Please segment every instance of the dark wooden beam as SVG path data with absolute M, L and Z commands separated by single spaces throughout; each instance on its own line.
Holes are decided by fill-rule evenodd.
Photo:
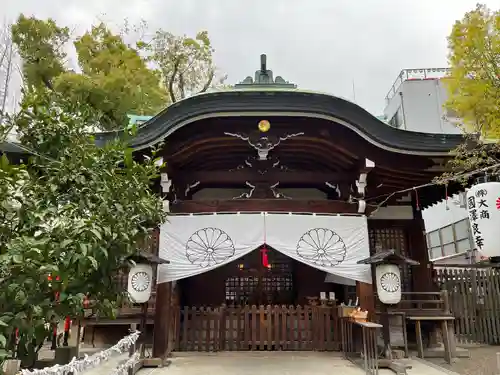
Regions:
M 196 213 L 219 212 L 257 212 L 261 211 L 272 212 L 285 212 L 318 213 L 332 214 L 336 213 L 343 214 L 354 214 L 358 213 L 358 204 L 339 201 L 327 200 L 297 200 L 275 199 L 243 199 L 239 200 L 225 200 L 203 201 L 185 201 L 170 205 L 173 213 Z M 369 215 L 376 207 L 367 206 L 365 214 Z
M 179 163 L 175 160 L 169 159 L 170 165 L 174 165 L 176 169 L 197 171 L 216 170 L 227 170 L 236 168 L 238 165 L 242 165 L 249 156 L 255 156 L 248 154 L 239 154 L 231 152 L 229 156 L 217 154 L 204 154 L 199 157 Z M 277 153 L 275 156 L 286 166 L 294 170 L 319 171 L 340 171 L 354 169 L 355 165 L 351 164 L 343 164 L 339 162 L 332 162 L 331 159 L 321 158 L 317 155 L 304 153 L 299 155 L 291 152 L 289 153 Z
M 255 170 L 245 169 L 239 169 L 241 170 L 226 171 L 189 172 L 185 174 L 173 177 L 175 180 L 186 184 L 191 184 L 199 180 L 203 186 L 218 185 L 216 186 L 227 185 L 244 185 L 246 181 L 254 183 L 263 182 L 272 182 L 270 183 L 280 182 L 280 186 L 291 185 L 313 186 L 324 185 L 325 182 L 336 183 L 353 182 L 357 177 L 357 172 L 330 172 L 326 173 L 322 172 L 269 170 L 265 173 L 261 173 Z

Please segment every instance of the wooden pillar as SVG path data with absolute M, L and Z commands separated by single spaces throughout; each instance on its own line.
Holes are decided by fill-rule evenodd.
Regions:
M 171 282 L 157 284 L 155 315 L 154 321 L 153 356 L 155 358 L 161 358 L 164 362 L 169 355 L 168 351 L 169 349 L 169 335 L 172 317 L 172 303 L 171 305 L 172 286 Z
M 414 218 L 411 224 L 408 228 L 408 234 L 410 253 L 409 257 L 414 260 L 418 261 L 421 264 L 417 266 L 412 266 L 412 282 L 413 286 L 412 290 L 416 292 L 428 292 L 437 291 L 434 284 L 433 279 L 432 265 L 429 260 L 429 256 L 426 239 L 425 238 L 425 227 L 421 211 L 414 210 Z
M 374 289 L 376 286 L 372 284 L 364 283 L 358 281 L 356 284 L 356 294 L 359 299 L 360 308 L 369 312 L 369 318 L 373 320 L 376 317 L 374 316 L 375 308 Z
M 368 319 L 375 322 L 377 318 L 375 314 L 375 301 L 376 287 L 374 267 L 370 265 L 372 276 L 372 284 L 356 281 L 356 294 L 359 299 L 359 302 L 361 309 L 368 311 Z M 375 249 L 370 246 L 370 256 L 375 255 Z M 368 229 L 370 232 L 370 226 L 368 223 Z

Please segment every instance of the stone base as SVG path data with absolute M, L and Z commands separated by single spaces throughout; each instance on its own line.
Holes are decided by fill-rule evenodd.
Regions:
M 431 358 L 443 358 L 445 354 L 444 346 L 440 346 L 435 348 L 431 348 L 424 350 L 424 357 Z M 453 353 L 452 357 L 459 358 L 469 358 L 470 354 L 468 350 L 463 348 L 456 348 L 454 353 Z
M 54 365 L 54 359 L 52 358 L 44 358 L 42 359 L 36 360 L 34 368 L 37 369 L 41 369 L 45 367 L 50 367 Z
M 401 359 L 405 358 L 405 352 L 404 350 L 394 349 L 392 351 L 392 355 L 393 359 Z
M 11 360 L 5 360 L 2 367 L 2 372 L 6 375 L 15 375 L 20 371 L 21 361 L 19 360 L 9 359 Z
M 78 355 L 78 348 L 75 346 L 69 346 L 67 347 L 62 347 L 56 348 L 55 353 L 55 357 L 54 362 L 55 364 L 64 365 L 69 363 L 72 359 Z
M 167 367 L 171 364 L 171 360 L 163 360 L 160 358 L 144 358 L 142 361 L 142 367 L 146 368 L 150 368 Z

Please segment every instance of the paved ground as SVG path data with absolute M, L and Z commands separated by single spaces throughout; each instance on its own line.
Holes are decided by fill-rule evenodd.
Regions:
M 364 371 L 341 357 L 339 353 L 299 352 L 220 352 L 218 353 L 175 353 L 170 366 L 156 369 L 142 369 L 138 375 L 252 375 L 365 375 Z M 408 375 L 458 375 L 435 365 L 429 364 L 424 361 L 416 360 L 408 360 L 414 369 L 408 371 Z M 381 370 L 379 375 L 395 375 L 391 370 Z
M 483 345 L 485 346 L 467 347 L 468 351 L 469 349 L 470 358 L 458 358 L 450 365 L 446 364 L 442 358 L 429 359 L 427 360 L 444 368 L 458 373 L 462 375 L 496 375 L 500 374 L 500 370 L 497 367 L 497 358 L 496 353 L 500 353 L 500 346 L 491 346 Z
M 145 369 L 139 372 L 139 375 L 224 375 L 310 375 L 334 374 L 351 375 L 361 375 L 365 372 L 336 354 L 329 353 L 307 352 L 222 352 L 218 353 L 176 353 L 172 359 L 171 365 L 165 368 L 155 369 Z

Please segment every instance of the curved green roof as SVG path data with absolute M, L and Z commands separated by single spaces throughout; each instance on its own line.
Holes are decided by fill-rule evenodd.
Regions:
M 139 149 L 145 148 L 160 142 L 178 129 L 189 124 L 206 118 L 236 116 L 280 116 L 321 118 L 346 126 L 370 142 L 382 148 L 401 153 L 436 155 L 445 155 L 464 140 L 461 135 L 436 134 L 410 132 L 394 128 L 369 113 L 364 109 L 348 100 L 323 93 L 301 89 L 280 77 L 273 78 L 273 72 L 267 69 L 265 55 L 261 55 L 261 69 L 256 71 L 254 79 L 249 76 L 233 87 L 197 94 L 174 103 L 140 126 L 136 135 L 132 140 L 132 147 Z M 106 142 L 110 139 L 121 135 L 121 131 L 95 134 L 98 143 Z

